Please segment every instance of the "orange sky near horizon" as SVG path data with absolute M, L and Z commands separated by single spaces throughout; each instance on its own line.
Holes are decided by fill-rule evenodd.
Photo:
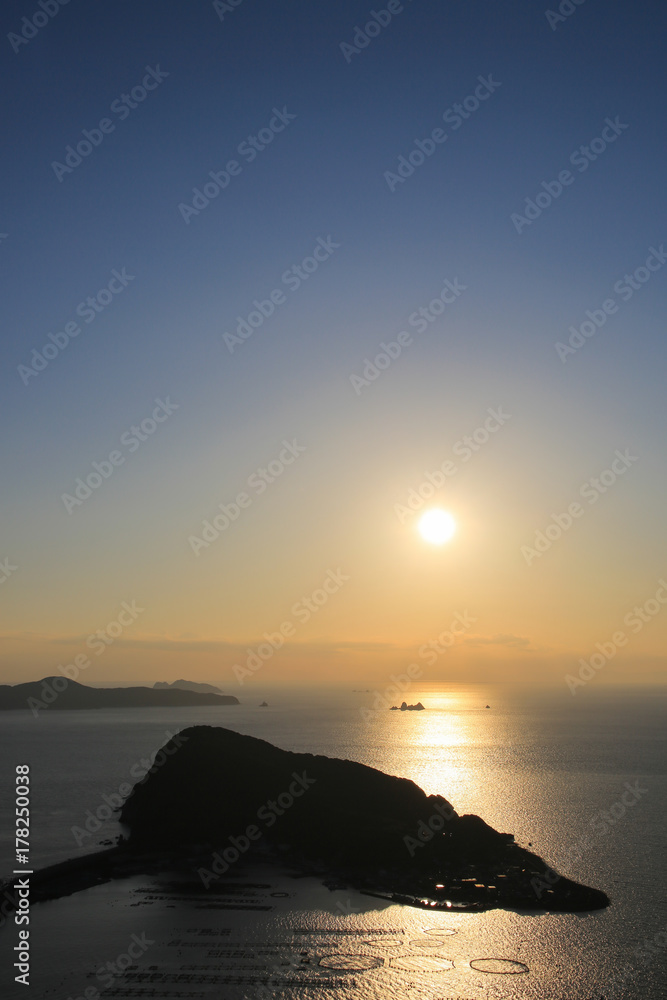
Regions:
M 56 590 L 43 605 L 40 628 L 23 606 L 21 571 L 6 581 L 3 598 L 30 627 L 0 635 L 2 681 L 8 684 L 37 679 L 77 663 L 76 679 L 83 683 L 149 683 L 183 677 L 217 684 L 232 693 L 291 683 L 350 687 L 387 684 L 390 675 L 418 663 L 423 681 L 490 682 L 566 685 L 566 676 L 579 674 L 582 658 L 597 667 L 595 676 L 605 683 L 658 683 L 664 679 L 664 647 L 667 636 L 667 583 L 656 574 L 641 584 L 631 572 L 619 580 L 598 576 L 593 590 L 585 538 L 576 537 L 577 521 L 538 556 L 522 551 L 533 539 L 518 534 L 498 488 L 494 499 L 495 519 L 489 517 L 490 506 L 465 504 L 461 496 L 447 507 L 458 519 L 455 537 L 439 547 L 428 543 L 417 532 L 419 516 L 435 504 L 413 500 L 414 512 L 397 502 L 381 515 L 366 506 L 364 532 L 347 523 L 301 545 L 284 567 L 280 582 L 269 571 L 258 576 L 258 552 L 266 555 L 266 567 L 277 560 L 283 540 L 261 525 L 244 525 L 239 516 L 238 532 L 222 535 L 198 555 L 185 549 L 177 577 L 161 576 L 159 565 L 135 574 L 132 588 L 117 586 L 115 601 L 111 579 L 80 594 L 73 610 L 66 589 Z M 241 558 L 243 546 L 253 543 L 254 560 Z M 240 571 L 228 573 L 230 558 Z

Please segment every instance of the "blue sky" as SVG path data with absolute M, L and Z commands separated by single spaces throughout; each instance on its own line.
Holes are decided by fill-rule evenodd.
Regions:
M 4 272 L 2 393 L 7 452 L 3 458 L 2 547 L 21 568 L 3 587 L 7 634 L 51 637 L 84 633 L 140 584 L 148 604 L 146 638 L 180 633 L 207 641 L 254 637 L 270 626 L 289 594 L 319 578 L 336 559 L 347 559 L 363 583 L 303 641 L 420 642 L 488 575 L 480 605 L 490 629 L 537 636 L 536 648 L 584 650 L 665 570 L 659 549 L 664 491 L 664 270 L 657 269 L 626 303 L 612 287 L 667 239 L 664 223 L 664 9 L 587 0 L 553 30 L 541 4 L 407 2 L 358 54 L 341 51 L 382 4 L 244 1 L 220 18 L 212 3 L 70 3 L 15 51 L 7 36 L 40 9 L 36 3 L 8 2 L 3 9 L 6 156 L 0 215 L 0 265 Z M 439 499 L 461 518 L 463 540 L 454 567 L 410 562 L 408 542 L 395 539 L 394 505 L 498 404 L 513 414 L 510 422 Z M 541 583 L 556 612 L 535 605 L 535 579 L 519 550 L 608 463 L 617 448 L 635 448 L 641 460 L 578 530 L 560 541 Z M 186 542 L 194 530 L 294 437 L 308 449 L 225 538 L 202 571 Z M 68 514 L 61 498 L 167 395 L 179 407 L 85 504 Z M 114 270 L 134 277 L 27 386 L 18 370 L 76 316 L 77 305 L 107 286 Z M 356 394 L 349 378 L 403 329 L 414 333 L 413 342 L 373 384 Z M 242 167 L 225 190 L 186 224 L 179 207 L 234 157 Z M 612 296 L 620 308 L 563 364 L 554 347 Z M 231 354 L 222 337 L 278 287 L 287 299 Z M 448 138 L 393 192 L 384 176 L 439 126 Z M 467 288 L 423 334 L 412 331 L 407 318 L 438 295 L 446 278 Z M 574 181 L 519 234 L 510 218 L 569 167 Z M 116 127 L 59 181 L 52 165 L 107 116 Z M 500 85 L 456 130 L 442 116 L 489 76 Z M 569 156 L 602 134 L 607 118 L 628 125 L 582 173 Z M 319 239 L 340 244 L 295 291 L 281 277 L 311 255 Z M 295 116 L 250 163 L 237 147 L 275 120 L 276 110 Z M 157 67 L 167 76 L 128 114 L 109 110 Z M 9 677 L 42 666 L 44 650 L 6 660 Z M 406 572 L 422 597 L 418 608 L 404 592 Z M 645 655 L 656 655 L 659 628 L 656 623 Z M 512 595 L 493 610 L 493 589 Z

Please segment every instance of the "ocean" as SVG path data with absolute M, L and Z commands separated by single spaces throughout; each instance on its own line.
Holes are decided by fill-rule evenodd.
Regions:
M 305 944 L 296 931 L 308 921 L 309 945 L 296 950 L 314 955 L 322 982 L 286 978 L 270 985 L 271 995 L 310 997 L 504 997 L 661 1000 L 667 996 L 667 914 L 665 696 L 659 691 L 584 689 L 576 693 L 530 692 L 507 686 L 413 685 L 406 698 L 426 705 L 426 712 L 389 712 L 372 692 L 311 692 L 242 688 L 240 705 L 218 709 L 118 710 L 87 712 L 0 712 L 0 874 L 14 870 L 12 797 L 16 764 L 31 765 L 31 863 L 34 868 L 89 852 L 121 832 L 110 812 L 123 786 L 141 777 L 168 736 L 192 725 L 216 725 L 257 736 L 286 749 L 348 758 L 415 781 L 428 793 L 442 793 L 460 813 L 476 813 L 497 830 L 508 832 L 564 875 L 608 892 L 612 906 L 591 914 L 523 914 L 498 910 L 481 913 L 438 914 L 371 900 L 353 892 L 332 892 L 313 880 L 291 880 L 292 890 L 267 890 L 289 876 L 276 872 L 275 881 L 243 882 L 247 909 L 220 903 L 215 912 L 203 911 L 228 944 L 205 961 L 227 972 L 221 993 L 214 977 L 197 992 L 173 982 L 152 990 L 116 980 L 101 996 L 256 997 L 261 987 L 257 950 L 247 944 L 253 933 L 274 939 L 264 964 L 288 968 L 283 949 Z M 130 884 L 118 883 L 32 908 L 38 946 L 33 955 L 33 999 L 72 995 L 79 976 L 82 992 L 95 968 L 87 951 L 78 946 L 66 960 L 67 946 L 52 928 L 91 926 L 92 912 L 102 934 L 101 914 L 115 912 L 120 923 L 108 929 L 109 940 L 123 937 L 138 898 L 164 901 L 150 911 L 153 923 L 168 913 L 175 928 L 185 903 L 144 878 Z M 8 985 L 3 995 L 24 996 L 14 984 L 7 949 L 17 930 L 9 921 L 0 932 L 0 980 Z M 170 954 L 165 938 L 163 959 L 146 953 L 155 978 Z M 245 973 L 230 973 L 231 954 L 245 954 Z M 235 934 L 246 942 L 229 951 Z

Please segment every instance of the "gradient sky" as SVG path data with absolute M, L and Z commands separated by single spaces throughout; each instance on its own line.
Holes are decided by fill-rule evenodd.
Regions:
M 0 588 L 2 680 L 8 683 L 43 677 L 86 650 L 92 661 L 81 682 L 148 682 L 185 676 L 239 689 L 233 667 L 285 621 L 295 626 L 288 641 L 245 686 L 300 680 L 365 687 L 416 661 L 430 680 L 514 680 L 558 683 L 621 629 L 629 640 L 600 672 L 597 683 L 663 678 L 667 612 L 653 604 L 639 627 L 623 620 L 653 597 L 667 573 L 665 542 L 665 264 L 630 295 L 613 286 L 667 242 L 665 206 L 663 6 L 589 0 L 552 26 L 541 3 L 408 1 L 359 53 L 341 49 L 384 3 L 247 0 L 220 15 L 212 3 L 68 3 L 24 44 L 9 39 L 39 5 L 12 0 L 3 6 L 4 180 L 0 210 L 3 440 L 0 557 L 6 567 Z M 458 467 L 428 503 L 452 511 L 460 527 L 449 545 L 431 547 L 396 509 L 448 458 Z M 107 306 L 34 377 L 22 369 L 122 268 L 132 277 Z M 356 393 L 351 377 L 403 330 L 413 340 L 379 377 Z M 214 542 L 194 554 L 191 537 L 244 490 L 252 501 Z M 286 296 L 252 336 L 230 352 L 223 337 L 277 288 Z M 180 206 L 234 158 L 242 167 L 215 199 L 186 223 Z M 511 217 L 567 168 L 573 181 L 520 234 Z M 385 175 L 439 127 L 448 137 L 393 192 Z M 62 498 L 117 449 L 124 460 L 87 500 L 68 511 Z M 555 348 L 610 298 L 618 308 L 582 347 L 561 360 Z M 132 601 L 145 610 L 97 657 L 85 642 Z M 525 555 L 538 533 L 577 500 L 583 513 L 540 556 Z M 52 166 L 106 117 L 116 126 L 67 174 Z M 634 460 L 594 504 L 580 495 L 581 486 L 610 467 L 617 449 Z M 440 295 L 446 278 L 466 289 L 421 333 L 408 318 Z M 260 495 L 248 478 L 279 456 L 285 440 L 305 449 Z M 179 407 L 134 451 L 124 435 L 167 398 Z M 281 277 L 311 254 L 320 239 L 340 244 L 297 289 Z M 417 651 L 447 629 L 458 614 L 475 620 L 432 665 Z M 627 126 L 583 171 L 569 157 L 601 135 L 607 118 Z M 295 116 L 251 162 L 238 145 L 275 121 L 275 108 Z M 306 622 L 294 606 L 321 586 L 329 571 L 349 577 Z M 466 462 L 461 442 L 499 408 L 510 417 Z M 490 77 L 501 85 L 464 120 L 442 116 Z M 168 75 L 134 108 L 109 110 L 157 67 Z

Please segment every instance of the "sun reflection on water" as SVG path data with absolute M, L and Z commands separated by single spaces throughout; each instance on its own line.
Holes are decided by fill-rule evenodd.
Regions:
M 441 794 L 455 805 L 471 799 L 478 800 L 482 790 L 478 785 L 476 770 L 467 766 L 467 750 L 490 743 L 498 721 L 487 708 L 482 692 L 474 689 L 448 692 L 436 687 L 416 687 L 410 691 L 409 703 L 423 702 L 424 712 L 391 712 L 391 738 L 382 748 L 382 757 L 378 765 L 382 770 L 410 778 L 429 794 Z

